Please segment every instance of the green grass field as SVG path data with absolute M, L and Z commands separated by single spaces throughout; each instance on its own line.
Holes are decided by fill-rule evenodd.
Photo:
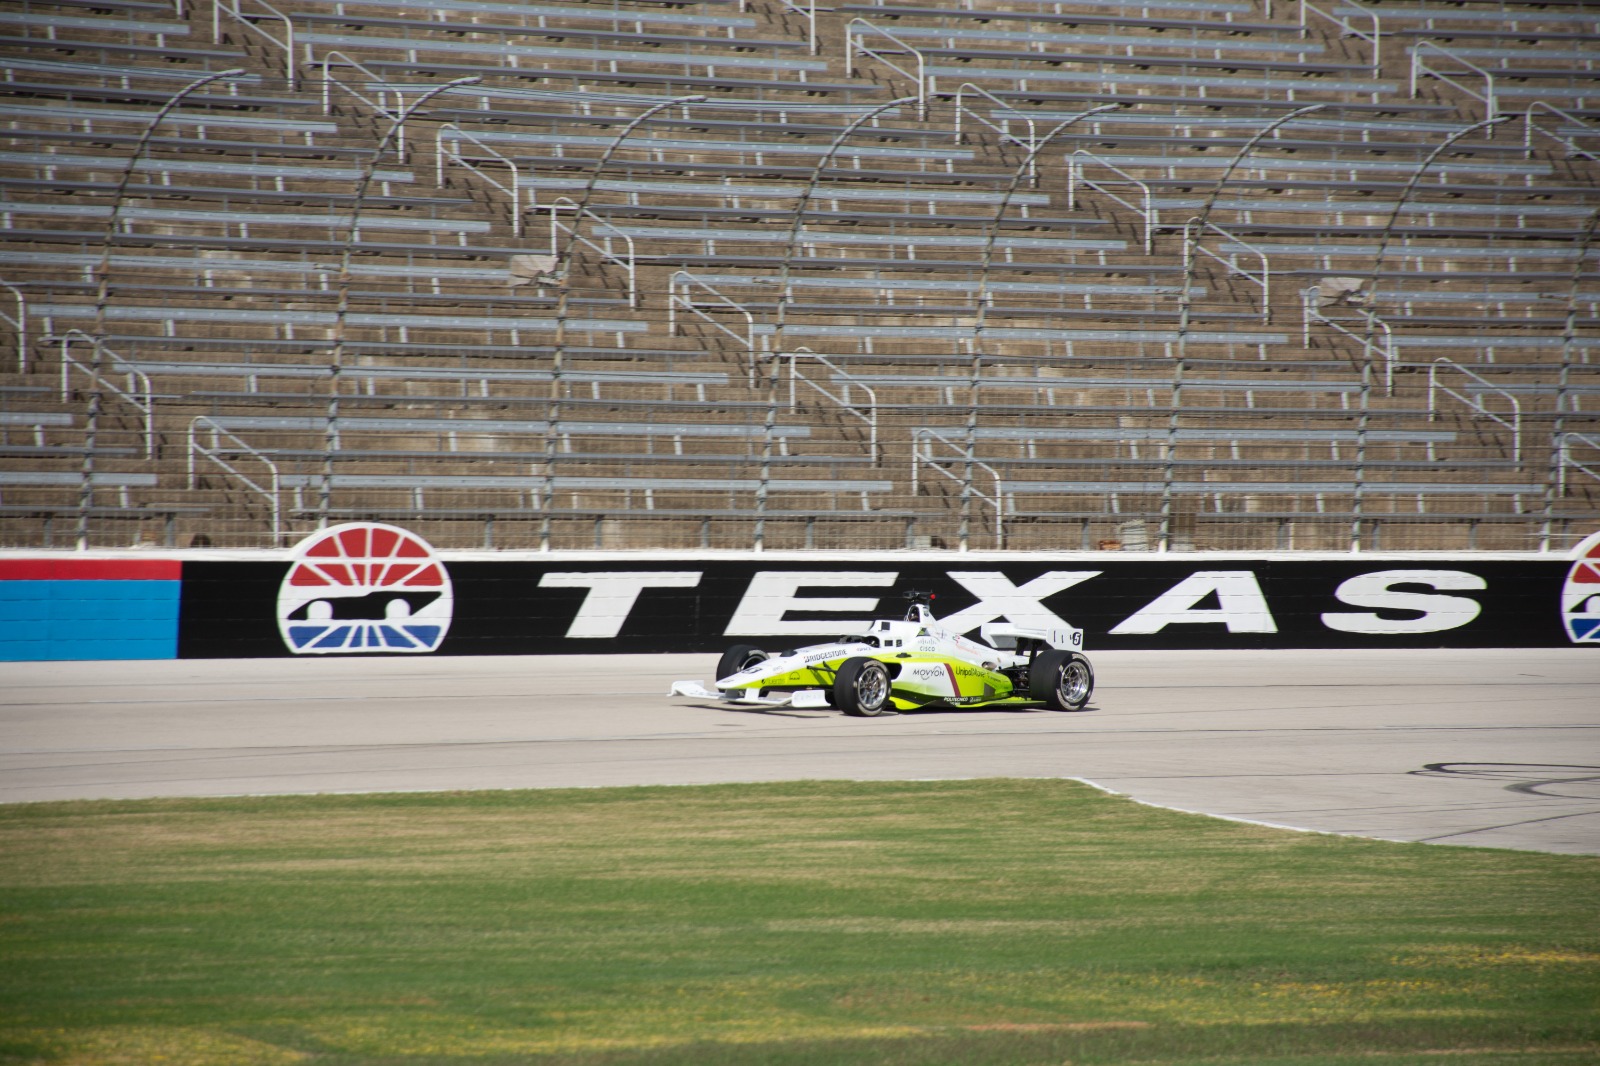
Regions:
M 1397 844 L 1271 830 L 1142 807 L 1069 781 L 987 780 L 42 804 L 0 808 L 0 1063 L 489 1066 L 496 1064 L 896 1064 L 1283 1063 L 1571 1064 L 1600 1062 L 1600 858 Z

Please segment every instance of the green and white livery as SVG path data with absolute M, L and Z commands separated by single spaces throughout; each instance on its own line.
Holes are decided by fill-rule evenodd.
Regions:
M 1093 692 L 1093 671 L 1083 649 L 1083 631 L 1073 627 L 1045 629 L 990 622 L 980 627 L 981 641 L 962 636 L 939 624 L 929 609 L 930 596 L 913 592 L 905 619 L 873 621 L 865 633 L 842 637 L 836 642 L 774 653 L 749 645 L 734 645 L 722 655 L 713 689 L 696 680 L 674 682 L 670 695 L 692 699 L 714 699 L 737 704 L 807 708 L 834 707 L 851 716 L 875 716 L 895 709 L 1041 706 L 1063 711 L 1082 710 Z

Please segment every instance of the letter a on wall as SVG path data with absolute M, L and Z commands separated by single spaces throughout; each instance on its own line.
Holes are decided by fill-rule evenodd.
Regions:
M 1276 633 L 1278 629 L 1254 573 L 1250 571 L 1202 571 L 1191 575 L 1109 631 L 1113 634 L 1154 634 L 1173 624 L 1224 623 L 1230 633 Z M 1201 608 L 1196 605 L 1215 595 L 1218 607 Z

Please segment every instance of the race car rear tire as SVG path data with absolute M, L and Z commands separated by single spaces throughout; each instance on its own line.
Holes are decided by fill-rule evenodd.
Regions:
M 864 717 L 879 716 L 890 707 L 890 682 L 887 668 L 877 660 L 864 657 L 854 657 L 846 660 L 838 669 L 832 691 L 833 703 L 847 715 Z
M 769 653 L 759 648 L 748 645 L 735 645 L 728 648 L 723 654 L 718 665 L 715 679 L 720 680 L 737 673 L 751 665 L 764 661 L 769 658 Z
M 1030 697 L 1057 711 L 1080 711 L 1086 705 L 1092 693 L 1094 682 L 1093 672 L 1088 660 L 1080 653 L 1051 649 L 1037 653 L 1029 670 Z

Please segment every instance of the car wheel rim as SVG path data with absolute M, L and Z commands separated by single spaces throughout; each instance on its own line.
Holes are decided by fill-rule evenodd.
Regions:
M 1087 699 L 1089 688 L 1089 676 L 1084 664 L 1078 661 L 1068 662 L 1062 669 L 1058 691 L 1063 703 L 1074 704 Z
M 874 709 L 882 705 L 887 695 L 887 678 L 882 670 L 869 668 L 862 671 L 857 681 L 856 692 L 860 706 L 865 709 Z

